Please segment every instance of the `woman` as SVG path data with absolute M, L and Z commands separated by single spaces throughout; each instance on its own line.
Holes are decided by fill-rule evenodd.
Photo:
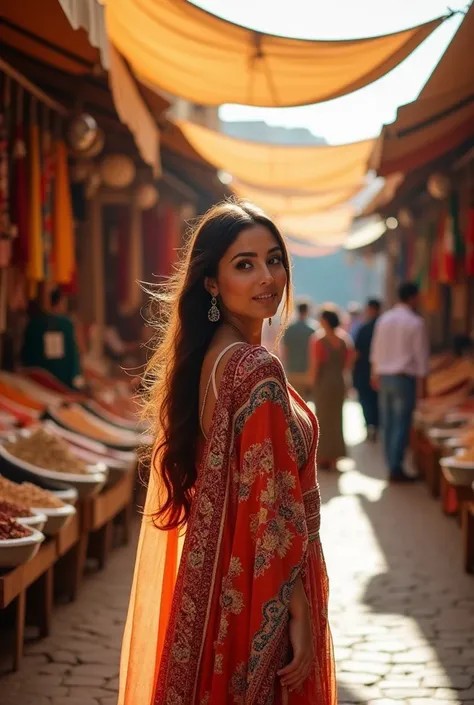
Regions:
M 343 406 L 346 393 L 346 384 L 345 377 L 352 365 L 352 346 L 348 335 L 340 329 L 340 319 L 335 309 L 328 306 L 321 311 L 320 322 L 323 334 L 313 338 L 310 355 L 310 378 L 314 383 L 315 399 L 321 437 L 318 448 L 318 467 L 325 469 L 334 469 L 338 459 L 345 456 L 346 450 L 343 434 Z
M 331 705 L 336 702 L 333 656 L 327 616 L 328 582 L 319 539 L 319 493 L 314 469 L 318 430 L 316 419 L 293 390 L 288 388 L 280 362 L 260 345 L 263 320 L 274 316 L 283 297 L 290 304 L 290 270 L 287 249 L 275 225 L 259 209 L 247 204 L 223 203 L 208 211 L 188 242 L 183 263 L 165 297 L 169 310 L 162 340 L 149 364 L 148 374 L 154 376 L 146 409 L 157 433 L 122 655 L 119 705 L 195 705 L 258 704 Z

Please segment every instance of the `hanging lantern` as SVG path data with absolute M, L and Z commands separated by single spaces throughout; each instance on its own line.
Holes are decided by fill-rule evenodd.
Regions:
M 103 157 L 101 164 L 100 169 L 103 182 L 108 186 L 114 188 L 126 188 L 134 181 L 136 173 L 135 165 L 132 159 L 126 155 L 120 154 L 111 154 Z
M 92 144 L 89 149 L 82 153 L 81 156 L 90 158 L 98 156 L 102 151 L 104 147 L 105 141 L 105 135 L 102 129 L 99 128 L 96 138 Z
M 403 228 L 409 228 L 413 225 L 414 221 L 413 215 L 409 208 L 401 208 L 398 212 L 397 217 L 398 221 Z
M 95 120 L 91 115 L 84 113 L 73 118 L 69 124 L 67 134 L 70 147 L 78 154 L 82 154 L 90 149 L 96 140 L 98 131 L 98 126 Z
M 157 203 L 159 199 L 159 194 L 158 190 L 154 185 L 150 183 L 146 183 L 138 186 L 135 193 L 136 201 L 137 205 L 140 210 L 148 210 L 154 207 Z
M 77 183 L 81 183 L 85 182 L 94 170 L 94 162 L 89 159 L 80 159 L 75 162 L 72 168 L 71 173 L 71 177 L 73 182 Z
M 449 196 L 450 190 L 450 182 L 449 178 L 445 175 L 441 173 L 433 173 L 429 178 L 427 184 L 427 189 L 429 194 L 434 198 L 439 200 L 443 200 Z

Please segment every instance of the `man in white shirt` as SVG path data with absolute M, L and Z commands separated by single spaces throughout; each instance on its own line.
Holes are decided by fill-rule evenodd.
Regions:
M 401 482 L 413 480 L 403 472 L 403 460 L 409 440 L 412 416 L 416 404 L 417 384 L 422 395 L 425 379 L 428 372 L 428 344 L 424 321 L 416 311 L 419 298 L 418 286 L 413 283 L 405 283 L 399 287 L 399 303 L 380 317 L 375 328 L 370 355 L 373 388 L 379 389 L 379 399 L 383 430 L 385 455 L 390 474 L 390 481 Z

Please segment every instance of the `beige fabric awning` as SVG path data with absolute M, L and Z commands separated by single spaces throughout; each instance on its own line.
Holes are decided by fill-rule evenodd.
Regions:
M 473 48 L 474 28 L 474 4 L 472 4 L 451 43 L 416 101 L 399 108 L 395 122 L 385 127 L 372 156 L 370 164 L 380 175 L 384 175 L 416 169 L 438 158 L 455 148 L 474 135 L 474 52 Z
M 385 36 L 352 40 L 328 41 L 312 41 L 267 35 L 224 21 L 183 0 L 106 0 L 106 23 L 110 39 L 130 63 L 135 73 L 161 89 L 196 103 L 211 105 L 234 103 L 271 107 L 313 104 L 348 94 L 373 82 L 389 72 L 408 56 L 446 18 L 439 18 L 419 26 Z
M 274 217 L 296 215 L 305 215 L 318 213 L 342 204 L 354 197 L 363 186 L 344 188 L 333 191 L 328 191 L 312 193 L 290 192 L 260 189 L 235 179 L 231 183 L 232 190 L 239 198 L 247 200 L 255 204 Z
M 338 146 L 285 146 L 240 140 L 187 121 L 178 121 L 177 124 L 187 140 L 198 154 L 217 168 L 229 173 L 238 179 L 254 186 L 270 189 L 299 190 L 303 192 L 327 191 L 360 187 L 366 173 L 368 160 L 375 143 L 374 139 Z
M 349 206 L 345 206 L 321 213 L 313 215 L 287 216 L 281 216 L 276 219 L 276 223 L 284 235 L 291 236 L 308 243 L 320 245 L 329 245 L 342 244 L 345 240 L 350 230 L 354 216 L 354 209 Z
M 123 59 L 112 44 L 109 44 L 109 81 L 117 113 L 122 123 L 126 124 L 133 136 L 142 157 L 152 168 L 155 177 L 159 177 L 161 173 L 160 146 L 160 133 L 157 125 L 142 98 L 136 84 Z
M 290 254 L 295 256 L 315 258 L 327 256 L 336 252 L 341 248 L 341 244 L 330 245 L 326 246 L 313 245 L 299 242 L 292 238 L 286 237 L 285 240 Z

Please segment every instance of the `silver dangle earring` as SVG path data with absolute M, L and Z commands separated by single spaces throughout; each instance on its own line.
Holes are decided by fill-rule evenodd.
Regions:
M 218 307 L 217 306 L 217 300 L 215 296 L 212 296 L 211 301 L 211 306 L 208 312 L 208 318 L 211 322 L 216 323 L 220 320 L 220 312 Z
M 272 319 L 270 316 L 268 323 L 268 324 L 271 328 L 272 324 Z

